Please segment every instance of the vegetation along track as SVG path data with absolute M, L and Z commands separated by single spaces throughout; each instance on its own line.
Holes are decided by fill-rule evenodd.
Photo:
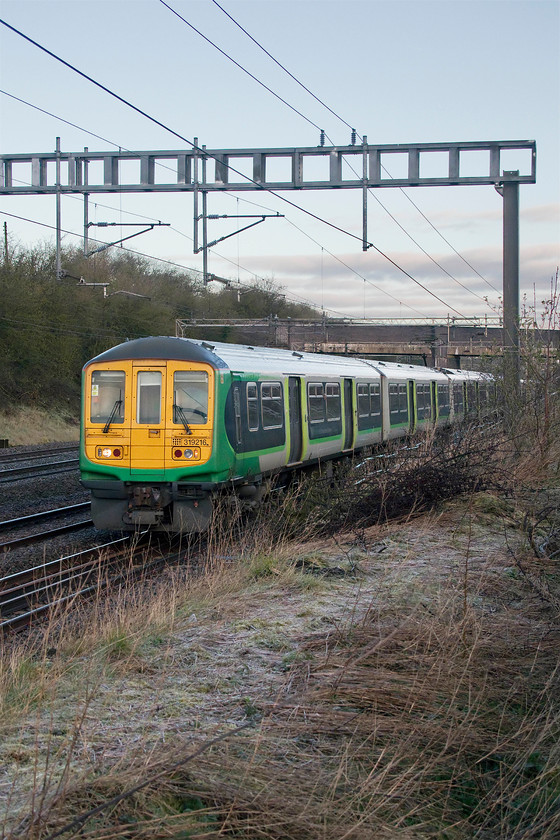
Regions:
M 140 537 L 134 544 L 128 536 L 70 555 L 53 560 L 0 578 L 0 632 L 23 630 L 38 618 L 48 614 L 57 607 L 75 598 L 99 591 L 109 585 L 140 576 L 147 570 L 179 558 L 177 553 L 155 555 L 146 560 L 146 545 Z

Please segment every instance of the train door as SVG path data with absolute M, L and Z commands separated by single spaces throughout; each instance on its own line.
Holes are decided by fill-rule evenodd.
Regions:
M 353 379 L 344 379 L 344 407 L 345 429 L 343 450 L 347 450 L 352 448 L 354 437 L 354 426 L 353 422 L 354 418 Z
M 303 444 L 302 429 L 301 388 L 301 381 L 300 377 L 290 376 L 288 382 L 288 407 L 289 417 L 290 439 L 289 463 L 294 463 L 301 460 Z
M 411 434 L 415 432 L 418 420 L 418 414 L 416 394 L 416 385 L 414 380 L 408 380 L 408 392 L 409 414 L 409 430 Z
M 166 370 L 165 366 L 135 363 L 133 367 L 133 387 L 132 396 L 133 406 L 131 428 L 131 478 L 150 471 L 149 480 L 163 480 L 165 463 L 165 418 Z

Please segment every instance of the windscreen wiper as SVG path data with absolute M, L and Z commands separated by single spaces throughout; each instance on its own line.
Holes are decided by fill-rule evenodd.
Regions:
M 173 408 L 180 421 L 183 425 L 188 435 L 192 435 L 192 431 L 189 425 L 183 410 L 182 407 L 177 404 L 173 404 Z
M 103 433 L 107 434 L 112 423 L 114 418 L 119 411 L 122 404 L 122 399 L 117 399 L 114 404 L 112 411 L 103 429 Z

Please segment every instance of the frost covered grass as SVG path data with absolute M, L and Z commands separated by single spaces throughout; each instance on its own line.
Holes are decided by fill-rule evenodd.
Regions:
M 534 557 L 521 517 L 511 501 L 484 493 L 450 501 L 437 511 L 397 525 L 373 525 L 354 533 L 308 542 L 274 541 L 277 525 L 258 524 L 262 547 L 249 529 L 246 542 L 221 534 L 157 579 L 122 585 L 107 598 L 82 603 L 27 637 L 5 641 L 0 662 L 0 792 L 6 838 L 210 838 L 224 836 L 286 840 L 404 838 L 554 840 L 560 830 L 559 679 L 557 657 L 560 623 L 557 603 L 532 584 L 531 575 L 546 579 L 548 592 L 560 591 L 558 564 L 546 556 Z

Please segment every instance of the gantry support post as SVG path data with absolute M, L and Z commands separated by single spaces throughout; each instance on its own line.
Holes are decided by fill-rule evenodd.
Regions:
M 519 296 L 519 184 L 515 181 L 504 181 L 500 189 L 503 199 L 503 307 L 504 365 L 504 386 L 506 395 L 517 395 L 520 387 L 520 345 L 519 322 L 520 313 Z M 509 172 L 504 174 L 513 175 L 518 173 Z
M 61 142 L 60 137 L 56 137 L 56 279 L 59 281 L 62 275 L 61 262 Z
M 84 256 L 87 257 L 89 252 L 89 194 L 84 191 L 84 224 L 83 247 Z M 87 186 L 88 182 L 88 158 L 87 160 L 88 147 L 84 147 L 83 178 L 84 185 Z

